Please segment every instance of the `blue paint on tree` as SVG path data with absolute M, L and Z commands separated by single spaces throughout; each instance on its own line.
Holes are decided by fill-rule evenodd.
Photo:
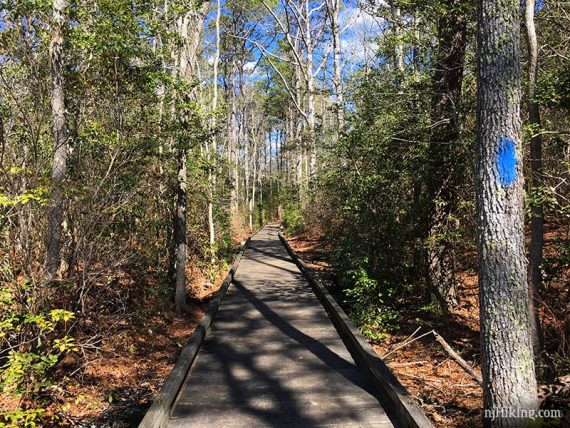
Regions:
M 517 169 L 518 161 L 516 151 L 516 144 L 514 140 L 509 138 L 503 138 L 499 144 L 496 161 L 496 166 L 498 174 L 498 181 L 503 186 L 508 186 L 515 182 L 517 178 Z

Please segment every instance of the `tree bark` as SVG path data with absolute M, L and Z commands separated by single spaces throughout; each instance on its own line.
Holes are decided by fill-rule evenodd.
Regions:
M 208 190 L 208 219 L 209 241 L 211 264 L 215 263 L 216 259 L 216 246 L 215 223 L 213 207 L 213 201 L 216 184 L 216 169 L 217 147 L 217 140 L 214 135 L 208 154 L 209 165 L 208 180 L 209 189 Z M 215 129 L 217 124 L 216 117 L 216 113 L 218 106 L 218 71 L 221 48 L 221 42 L 220 38 L 221 34 L 220 28 L 221 16 L 221 0 L 217 0 L 216 7 L 216 19 L 215 23 L 216 31 L 216 48 L 213 66 L 213 86 L 212 109 L 213 115 L 212 124 L 212 128 Z
M 253 172 L 252 185 L 251 194 L 249 202 L 249 228 L 253 233 L 253 221 L 255 206 L 255 195 L 257 190 L 256 186 L 258 177 L 257 176 L 257 164 L 258 160 L 257 151 L 257 140 L 254 135 L 253 140 L 252 166 Z
M 230 211 L 233 222 L 237 221 L 237 218 L 239 206 L 239 188 L 238 165 L 239 152 L 238 149 L 238 123 L 237 88 L 237 68 L 236 59 L 232 58 L 231 85 L 231 91 L 229 95 L 230 99 L 229 139 L 230 171 L 230 181 L 231 185 L 230 196 Z
M 316 126 L 315 107 L 315 101 L 314 103 L 315 94 L 314 71 L 313 72 L 314 59 L 313 57 L 315 46 L 312 39 L 312 32 L 310 4 L 310 0 L 305 0 L 305 26 L 306 62 L 306 71 L 305 71 L 307 91 L 307 131 L 309 143 L 309 182 L 312 183 L 316 177 L 317 173 L 317 152 L 315 130 Z
M 46 261 L 45 266 L 47 282 L 52 282 L 55 278 L 60 262 L 63 217 L 64 213 L 63 204 L 63 181 L 67 174 L 67 160 L 69 149 L 69 145 L 67 125 L 65 114 L 65 101 L 63 67 L 63 45 L 64 41 L 63 30 L 66 20 L 65 11 L 68 6 L 67 0 L 53 0 L 53 22 L 52 37 L 50 47 L 50 53 L 52 88 L 51 102 L 52 116 L 52 129 L 54 141 L 54 149 L 51 178 L 53 183 L 49 202 Z
M 186 265 L 187 243 L 186 207 L 187 202 L 186 198 L 187 180 L 187 152 L 186 143 L 180 134 L 177 143 L 177 175 L 176 198 L 176 208 L 174 220 L 175 260 L 175 309 L 177 313 L 182 313 L 186 307 Z M 179 66 L 174 68 L 175 77 L 183 78 L 187 78 L 188 60 L 186 49 L 188 40 L 188 23 L 185 16 L 180 16 L 177 20 L 177 33 L 185 43 L 180 49 L 177 56 L 177 65 Z M 184 122 L 184 113 L 178 110 L 177 120 Z M 179 97 L 184 97 L 180 94 L 175 94 Z
M 338 134 L 340 134 L 344 127 L 344 95 L 342 82 L 341 51 L 340 31 L 339 20 L 339 13 L 341 5 L 341 0 L 330 0 L 331 29 L 333 45 L 333 61 L 334 75 L 333 82 L 335 89 L 335 98 Z
M 399 6 L 397 0 L 390 0 L 389 4 L 390 4 L 392 19 L 392 32 L 394 37 L 396 41 L 394 48 L 394 61 L 393 66 L 395 71 L 399 72 L 403 72 L 404 68 L 404 59 L 403 46 L 401 40 L 401 11 Z
M 174 227 L 176 247 L 175 296 L 175 305 L 177 313 L 182 313 L 186 307 L 186 258 L 187 250 L 186 203 L 187 181 L 187 149 L 184 147 L 178 147 L 178 154 L 177 196 L 176 210 Z
M 444 0 L 441 5 L 444 10 L 438 21 L 438 48 L 433 79 L 432 109 L 431 118 L 433 128 L 429 150 L 429 170 L 428 187 L 431 205 L 429 212 L 428 253 L 428 272 L 432 301 L 447 309 L 457 304 L 454 245 L 450 235 L 456 203 L 457 186 L 461 179 L 460 166 L 461 154 L 458 148 L 459 139 L 458 107 L 461 100 L 461 91 L 465 58 L 466 38 L 466 18 L 461 9 L 460 0 Z
M 293 136 L 293 140 L 296 146 L 296 182 L 299 194 L 299 200 L 301 201 L 305 200 L 305 194 L 303 174 L 303 155 L 304 145 L 302 141 L 302 128 L 303 124 L 299 114 L 296 110 L 292 110 L 292 117 L 294 125 L 292 128 Z M 295 67 L 295 94 L 297 101 L 297 105 L 302 106 L 303 102 L 301 79 L 302 72 L 300 69 L 300 64 Z
M 525 23 L 528 54 L 528 92 L 527 96 L 528 122 L 531 126 L 535 135 L 531 140 L 530 145 L 531 188 L 538 189 L 542 186 L 543 173 L 542 154 L 542 138 L 537 131 L 541 128 L 541 121 L 539 105 L 535 100 L 537 79 L 538 79 L 538 45 L 534 20 L 535 6 L 535 0 L 526 0 L 525 13 Z M 531 334 L 535 356 L 539 355 L 543 347 L 543 339 L 539 317 L 538 308 L 540 297 L 540 290 L 542 279 L 540 267 L 543 260 L 544 232 L 544 208 L 542 203 L 534 201 L 531 210 L 531 243 L 528 272 L 530 300 L 531 324 Z
M 488 412 L 506 409 L 536 411 L 538 405 L 532 346 L 530 335 L 529 301 L 524 243 L 523 183 L 521 153 L 519 36 L 518 1 L 479 0 L 478 57 L 477 166 L 476 180 L 478 233 L 481 339 L 484 409 Z M 484 425 L 502 427 L 521 426 L 521 420 L 500 415 L 493 420 L 488 417 L 484 418 Z
M 187 169 L 188 139 L 186 135 L 180 134 L 177 140 L 177 164 L 176 211 L 174 221 L 174 235 L 176 252 L 175 271 L 175 306 L 176 312 L 181 313 L 186 309 L 186 265 L 187 243 L 187 222 L 186 218 L 187 204 Z M 205 9 L 199 10 L 188 12 L 177 20 L 177 32 L 183 41 L 183 44 L 178 52 L 178 67 L 173 71 L 176 77 L 191 81 L 195 75 L 192 68 L 199 43 Z M 191 132 L 187 108 L 179 108 L 177 120 L 181 123 L 182 133 Z M 188 102 L 193 94 L 176 94 L 184 100 L 184 105 Z

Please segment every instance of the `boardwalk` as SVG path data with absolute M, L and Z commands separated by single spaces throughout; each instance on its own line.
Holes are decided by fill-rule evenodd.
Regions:
M 333 427 L 392 427 L 393 423 L 381 406 L 371 383 L 355 364 L 320 303 L 279 240 L 276 227 L 266 227 L 251 241 L 231 286 L 222 303 L 210 332 L 198 354 L 191 370 L 183 385 L 173 409 L 169 427 Z

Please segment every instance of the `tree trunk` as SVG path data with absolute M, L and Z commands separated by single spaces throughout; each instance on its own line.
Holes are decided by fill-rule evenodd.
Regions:
M 460 0 L 446 0 L 440 5 L 445 8 L 439 18 L 438 27 L 438 49 L 433 80 L 432 111 L 432 132 L 429 150 L 429 169 L 428 186 L 431 205 L 429 212 L 428 253 L 428 273 L 432 300 L 446 309 L 457 305 L 457 298 L 455 274 L 455 261 L 453 240 L 450 235 L 454 226 L 451 224 L 456 206 L 456 190 L 461 178 L 461 153 L 458 148 L 459 140 L 458 108 L 460 101 L 465 57 L 466 37 L 466 18 L 461 10 Z
M 177 194 L 176 209 L 174 221 L 174 233 L 176 253 L 175 272 L 175 308 L 177 313 L 182 313 L 186 307 L 186 266 L 187 244 L 187 223 L 186 219 L 187 203 L 187 163 L 188 139 L 186 135 L 180 135 L 177 144 L 177 160 L 178 166 L 176 196 Z M 177 31 L 183 42 L 178 53 L 178 68 L 174 72 L 179 78 L 191 81 L 194 75 L 192 68 L 199 43 L 205 9 L 189 12 L 177 19 Z M 181 108 L 178 113 L 178 120 L 182 126 L 183 132 L 190 132 L 189 115 L 185 108 Z M 193 94 L 177 94 L 187 104 Z
M 230 171 L 230 181 L 231 185 L 230 196 L 230 211 L 233 222 L 237 221 L 237 218 L 239 206 L 239 192 L 238 161 L 239 156 L 238 141 L 238 117 L 237 95 L 236 91 L 237 87 L 237 65 L 234 57 L 232 60 L 232 67 L 230 101 L 229 139 Z
M 257 176 L 257 141 L 254 136 L 253 146 L 252 161 L 252 165 L 253 173 L 251 194 L 249 202 L 249 228 L 253 233 L 253 221 L 255 206 L 255 200 Z
M 293 140 L 296 146 L 296 182 L 299 194 L 299 199 L 300 201 L 304 200 L 305 191 L 304 191 L 303 168 L 303 155 L 302 128 L 303 124 L 299 112 L 293 109 L 292 116 L 294 127 L 292 128 L 293 136 Z M 302 87 L 301 84 L 301 76 L 302 72 L 298 64 L 295 68 L 295 93 L 298 107 L 303 105 Z
M 305 74 L 306 78 L 307 94 L 307 131 L 309 143 L 309 182 L 312 183 L 316 177 L 317 171 L 317 158 L 315 132 L 316 124 L 314 96 L 315 98 L 315 87 L 313 69 L 314 61 L 313 56 L 315 47 L 312 40 L 311 23 L 310 0 L 305 0 L 305 14 L 306 18 L 305 27 L 305 39 L 307 55 L 306 68 Z
M 45 265 L 47 282 L 54 281 L 60 262 L 62 226 L 64 212 L 63 207 L 63 190 L 62 185 L 67 173 L 67 158 L 69 149 L 68 134 L 65 113 L 65 102 L 63 68 L 63 28 L 66 21 L 65 10 L 68 6 L 67 0 L 53 0 L 53 23 L 52 38 L 50 48 L 50 54 L 52 85 L 51 103 L 53 124 L 52 128 L 54 140 L 54 149 L 52 169 L 52 187 L 49 204 L 47 238 L 46 264 Z
M 477 202 L 480 304 L 482 367 L 484 396 L 485 425 L 501 427 L 521 426 L 521 419 L 508 418 L 500 414 L 493 421 L 488 412 L 500 412 L 505 409 L 537 411 L 538 405 L 532 346 L 529 330 L 530 325 L 527 275 L 525 263 L 523 189 L 521 154 L 519 35 L 518 1 L 498 2 L 494 0 L 479 0 L 478 56 L 477 169 L 476 180 Z
M 212 265 L 216 261 L 215 228 L 215 221 L 213 211 L 213 201 L 216 185 L 216 179 L 217 141 L 215 135 L 212 140 L 208 158 L 209 162 L 208 183 L 209 183 L 208 200 L 208 219 L 209 241 L 211 261 Z M 221 0 L 217 0 L 216 9 L 216 19 L 215 23 L 216 31 L 216 49 L 213 66 L 213 88 L 212 109 L 213 113 L 212 128 L 215 129 L 217 124 L 216 119 L 216 113 L 218 106 L 218 71 L 221 48 L 221 33 L 220 29 L 221 15 Z
M 528 272 L 530 300 L 531 324 L 531 334 L 535 356 L 539 355 L 543 347 L 543 339 L 538 312 L 539 298 L 539 292 L 542 280 L 540 268 L 543 260 L 544 232 L 544 209 L 543 204 L 535 201 L 532 206 L 531 229 L 531 243 Z M 528 53 L 528 88 L 527 103 L 529 116 L 528 121 L 535 135 L 541 129 L 541 122 L 539 105 L 535 100 L 538 71 L 538 46 L 534 19 L 535 7 L 535 0 L 526 0 L 525 15 L 525 22 Z M 542 155 L 542 139 L 540 135 L 536 135 L 531 139 L 530 146 L 531 187 L 538 190 L 542 185 L 543 174 Z
M 248 203 L 250 194 L 249 195 L 250 189 L 249 185 L 251 176 L 250 178 L 251 173 L 250 168 L 251 163 L 250 154 L 250 141 L 245 141 L 243 155 L 244 159 L 243 163 L 244 171 L 244 186 L 245 200 L 246 204 Z M 245 122 L 243 125 L 245 126 Z M 244 138 L 245 140 L 245 135 Z
M 175 295 L 175 305 L 177 313 L 182 313 L 186 307 L 186 256 L 187 252 L 186 219 L 187 166 L 187 149 L 181 146 L 178 150 L 178 165 L 177 188 L 177 198 L 174 228 L 176 246 Z
M 186 195 L 187 185 L 187 151 L 185 139 L 179 136 L 177 143 L 177 167 L 176 208 L 174 220 L 175 257 L 175 309 L 177 313 L 182 313 L 186 307 L 186 265 L 187 243 L 186 211 L 187 205 Z M 177 56 L 177 61 L 178 67 L 174 69 L 175 76 L 181 78 L 188 78 L 187 72 L 188 68 L 188 58 L 185 44 L 188 42 L 188 28 L 186 17 L 180 16 L 177 20 L 177 33 L 185 43 L 180 49 Z M 177 120 L 184 123 L 184 112 L 179 110 Z
M 339 12 L 341 5 L 341 0 L 330 0 L 331 10 L 331 27 L 333 46 L 333 60 L 334 76 L 333 81 L 335 88 L 335 98 L 338 134 L 341 133 L 344 127 L 344 95 L 342 81 L 341 52 L 340 30 L 339 21 Z
M 215 134 L 212 138 L 211 145 L 207 147 L 208 173 L 208 201 L 207 212 L 208 222 L 209 242 L 210 260 L 213 265 L 216 260 L 216 246 L 215 223 L 213 206 L 216 183 L 217 140 Z M 212 120 L 212 129 L 215 130 L 217 125 L 216 117 L 216 113 L 218 105 L 218 71 L 221 47 L 220 40 L 221 2 L 217 0 L 216 7 L 216 18 L 215 22 L 216 32 L 216 48 L 213 66 L 213 75 Z
M 389 4 L 390 4 L 392 19 L 392 29 L 393 35 L 396 40 L 394 48 L 394 70 L 398 72 L 403 72 L 404 68 L 404 58 L 403 47 L 401 39 L 401 12 L 397 0 L 391 0 Z

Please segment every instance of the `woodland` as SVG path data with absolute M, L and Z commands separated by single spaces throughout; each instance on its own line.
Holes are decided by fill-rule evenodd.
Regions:
M 570 2 L 555 0 L 0 0 L 0 427 L 103 426 L 137 426 L 231 264 L 233 254 L 249 235 L 269 223 L 281 223 L 296 250 L 307 260 L 357 326 L 411 392 L 435 426 L 514 426 L 512 419 L 485 419 L 483 410 L 515 407 L 529 411 L 559 409 L 562 417 L 541 421 L 549 426 L 569 426 L 570 404 Z M 482 380 L 477 383 L 433 338 L 435 330 Z

